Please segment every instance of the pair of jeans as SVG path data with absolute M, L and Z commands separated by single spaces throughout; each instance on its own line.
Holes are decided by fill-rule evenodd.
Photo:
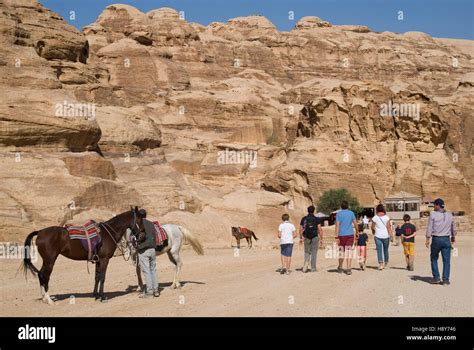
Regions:
M 311 259 L 311 270 L 315 271 L 316 269 L 316 263 L 317 255 L 319 244 L 319 237 L 317 236 L 311 239 L 304 237 L 304 263 L 307 264 Z
M 390 238 L 380 239 L 382 238 L 375 237 L 375 241 L 377 253 L 378 263 L 380 264 L 384 262 L 387 263 L 389 262 L 389 244 Z
M 139 254 L 139 264 L 142 272 L 145 276 L 146 288 L 146 293 L 151 294 L 155 291 L 158 291 L 158 281 L 156 267 L 156 255 L 155 248 L 149 248 Z
M 451 241 L 449 236 L 432 236 L 431 251 L 430 257 L 431 261 L 431 268 L 434 279 L 440 279 L 440 274 L 438 268 L 438 263 L 439 253 L 441 252 L 443 264 L 443 271 L 442 278 L 443 282 L 448 282 L 450 275 L 450 269 L 451 247 Z

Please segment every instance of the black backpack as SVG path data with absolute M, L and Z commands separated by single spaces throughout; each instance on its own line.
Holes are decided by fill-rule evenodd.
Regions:
M 317 236 L 318 236 L 318 228 L 319 220 L 313 215 L 309 215 L 305 218 L 304 225 L 304 230 L 303 234 L 305 238 L 311 239 Z

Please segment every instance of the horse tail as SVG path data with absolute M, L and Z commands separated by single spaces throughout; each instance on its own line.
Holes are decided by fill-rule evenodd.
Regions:
M 252 235 L 255 240 L 258 241 L 258 239 L 253 231 L 252 230 Z
M 196 236 L 191 233 L 190 231 L 185 228 L 181 226 L 178 226 L 180 230 L 183 234 L 187 242 L 189 242 L 194 250 L 198 255 L 204 255 L 204 250 L 201 244 L 198 240 Z
M 23 269 L 25 276 L 26 279 L 29 270 L 33 275 L 38 275 L 39 271 L 33 264 L 31 260 L 30 251 L 30 249 L 33 237 L 38 235 L 39 231 L 33 231 L 33 232 L 29 234 L 26 238 L 24 245 L 24 258 L 21 267 Z

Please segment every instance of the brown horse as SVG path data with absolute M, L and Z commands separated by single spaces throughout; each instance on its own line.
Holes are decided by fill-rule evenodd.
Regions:
M 258 239 L 253 231 L 243 227 L 231 227 L 232 236 L 236 238 L 237 242 L 237 246 L 240 250 L 240 239 L 244 239 L 244 237 L 247 241 L 249 249 L 250 248 L 252 248 L 252 237 L 257 241 Z
M 38 231 L 34 231 L 27 236 L 24 245 L 24 260 L 22 266 L 26 276 L 29 270 L 34 275 L 38 275 L 42 296 L 42 300 L 51 305 L 53 302 L 48 293 L 49 287 L 49 280 L 56 260 L 59 254 L 73 260 L 88 260 L 88 254 L 84 249 L 80 240 L 70 239 L 68 231 L 64 227 L 58 226 L 52 226 Z M 140 232 L 144 230 L 142 218 L 139 213 L 137 206 L 129 211 L 120 214 L 105 222 L 99 223 L 101 240 L 101 244 L 97 252 L 98 260 L 96 264 L 95 277 L 95 282 L 93 295 L 97 301 L 99 298 L 101 302 L 108 301 L 104 294 L 104 286 L 107 267 L 110 259 L 113 255 L 121 239 L 128 229 L 135 232 L 137 227 Z M 36 243 L 38 251 L 42 258 L 43 264 L 40 271 L 32 264 L 29 252 L 33 236 L 37 236 Z

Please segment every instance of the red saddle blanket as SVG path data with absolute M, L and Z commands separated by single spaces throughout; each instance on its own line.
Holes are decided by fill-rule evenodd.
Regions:
M 158 221 L 153 221 L 153 224 L 155 228 L 155 233 L 156 245 L 158 246 L 162 245 L 165 240 L 167 240 L 167 236 L 165 231 L 161 226 Z
M 245 227 L 239 227 L 240 231 L 240 233 L 247 237 L 250 235 L 249 230 Z
M 87 222 L 82 226 L 76 226 L 71 224 L 67 224 L 64 226 L 68 231 L 70 239 L 87 239 L 87 237 L 92 238 L 97 236 L 99 231 L 99 230 L 95 221 L 91 220 Z
M 70 224 L 64 226 L 67 231 L 68 231 L 70 239 L 76 239 L 80 240 L 84 249 L 88 254 L 88 260 L 92 260 L 93 256 L 97 254 L 101 240 L 101 236 L 99 234 L 100 230 L 96 222 L 91 219 L 82 226 L 77 226 Z

